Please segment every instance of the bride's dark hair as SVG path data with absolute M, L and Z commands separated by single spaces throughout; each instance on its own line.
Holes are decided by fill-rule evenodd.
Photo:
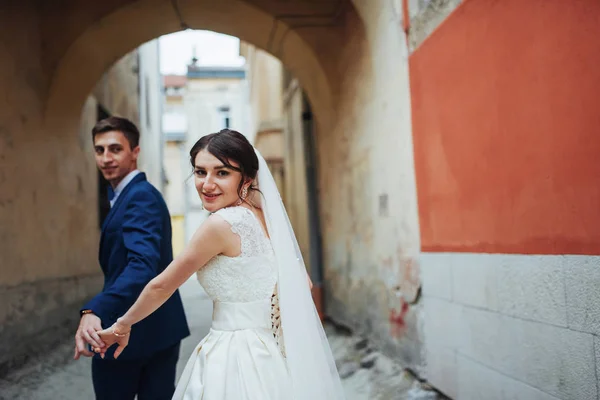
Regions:
M 195 158 L 200 151 L 206 150 L 230 169 L 240 172 L 242 176 L 238 189 L 238 196 L 241 197 L 244 182 L 248 180 L 255 180 L 259 167 L 259 161 L 253 147 L 245 136 L 238 131 L 227 129 L 204 136 L 197 141 L 192 147 L 190 151 L 190 162 L 193 169 L 195 168 Z M 249 190 L 259 190 L 253 185 L 250 186 Z M 232 160 L 240 166 L 236 167 L 231 164 Z

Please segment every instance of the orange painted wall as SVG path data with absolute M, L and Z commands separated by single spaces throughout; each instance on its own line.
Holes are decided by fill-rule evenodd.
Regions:
M 600 2 L 596 0 L 466 0 L 410 57 L 413 128 L 422 250 L 434 251 L 542 254 L 600 254 Z

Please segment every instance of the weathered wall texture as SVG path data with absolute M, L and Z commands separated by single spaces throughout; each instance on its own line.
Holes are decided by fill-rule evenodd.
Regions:
M 50 75 L 36 58 L 41 54 L 38 10 L 26 2 L 0 6 L 11 8 L 11 13 L 0 12 L 0 34 L 13 38 L 0 47 L 0 85 L 3 95 L 0 107 L 0 273 L 0 376 L 11 365 L 22 363 L 29 356 L 46 348 L 75 330 L 79 307 L 84 300 L 100 289 L 102 280 L 97 262 L 99 231 L 97 203 L 97 173 L 93 158 L 91 130 L 97 119 L 97 106 L 100 102 L 108 111 L 131 118 L 137 122 L 138 114 L 137 79 L 137 53 L 125 57 L 104 75 L 92 94 L 83 103 L 79 113 L 71 116 L 76 128 L 72 131 L 49 131 L 44 129 L 43 116 Z M 38 340 L 41 328 L 52 334 L 44 334 L 44 341 Z
M 600 62 L 600 43 L 589 39 L 600 35 L 600 3 L 591 0 L 574 2 L 469 0 L 462 3 L 410 57 L 416 171 L 421 231 L 424 302 L 424 329 L 428 379 L 440 389 L 456 399 L 598 399 L 597 374 L 600 359 L 597 335 L 600 324 L 599 266 L 600 242 L 599 186 L 597 93 L 600 89 L 600 72 L 591 66 Z
M 435 31 L 454 9 L 465 0 L 400 0 L 407 1 L 409 19 L 408 26 L 408 36 L 409 50 L 412 52 L 417 48 Z
M 66 250 L 79 244 L 86 249 L 95 239 L 78 236 L 79 229 L 97 226 L 94 213 L 89 219 L 79 217 L 87 212 L 89 203 L 95 210 L 95 170 L 79 140 L 78 132 L 59 132 L 53 135 L 43 131 L 42 120 L 44 109 L 44 95 L 47 91 L 48 75 L 41 67 L 36 57 L 40 44 L 38 36 L 36 9 L 32 6 L 27 8 L 27 2 L 20 2 L 14 13 L 1 13 L 3 36 L 14 38 L 1 47 L 0 67 L 1 71 L 2 103 L 0 109 L 1 139 L 0 143 L 2 187 L 1 212 L 2 216 L 0 250 L 3 265 L 0 271 L 0 283 L 12 286 L 42 278 L 47 279 L 90 272 L 90 257 L 79 252 Z M 79 113 L 75 118 L 79 126 Z
M 17 356 L 35 351 L 32 339 L 42 327 L 65 326 L 65 308 L 82 300 L 97 284 L 96 279 L 88 276 L 96 271 L 96 255 L 94 251 L 97 239 L 96 178 L 94 166 L 89 162 L 78 131 L 50 133 L 43 131 L 44 96 L 48 87 L 49 75 L 43 68 L 38 57 L 41 53 L 38 14 L 33 2 L 24 1 L 0 6 L 0 35 L 7 39 L 0 46 L 0 204 L 0 373 L 4 372 L 9 360 L 20 361 Z M 7 7 L 12 9 L 10 13 L 4 12 Z M 82 230 L 90 235 L 81 235 Z
M 418 257 L 419 245 L 416 199 L 413 166 L 406 42 L 401 26 L 400 10 L 392 7 L 391 1 L 357 2 L 358 15 L 349 11 L 345 16 L 341 37 L 346 38 L 337 57 L 336 69 L 341 81 L 336 97 L 336 125 L 329 131 L 319 128 L 317 136 L 325 272 L 326 278 L 326 313 L 365 333 L 389 353 L 397 356 L 408 366 L 418 368 L 421 363 L 418 323 L 419 313 L 418 295 L 420 286 Z

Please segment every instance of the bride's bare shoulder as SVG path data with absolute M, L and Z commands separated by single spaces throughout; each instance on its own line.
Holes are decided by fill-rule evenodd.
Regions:
M 223 213 L 216 212 L 212 214 L 203 222 L 202 226 L 208 233 L 217 234 L 224 235 L 222 234 L 232 233 L 231 226 L 231 222 L 229 218 Z

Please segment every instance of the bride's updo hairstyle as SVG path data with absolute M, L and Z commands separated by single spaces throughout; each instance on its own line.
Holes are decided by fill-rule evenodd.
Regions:
M 237 131 L 228 129 L 223 129 L 221 131 L 204 136 L 197 141 L 190 150 L 190 162 L 193 170 L 195 167 L 195 158 L 200 151 L 205 150 L 221 161 L 224 165 L 233 170 L 240 172 L 242 176 L 238 189 L 238 196 L 241 198 L 243 183 L 249 180 L 255 180 L 258 172 L 259 162 L 253 147 L 244 135 Z M 254 191 L 258 190 L 254 183 L 249 187 L 249 191 Z M 235 162 L 239 167 L 232 166 L 231 162 Z

